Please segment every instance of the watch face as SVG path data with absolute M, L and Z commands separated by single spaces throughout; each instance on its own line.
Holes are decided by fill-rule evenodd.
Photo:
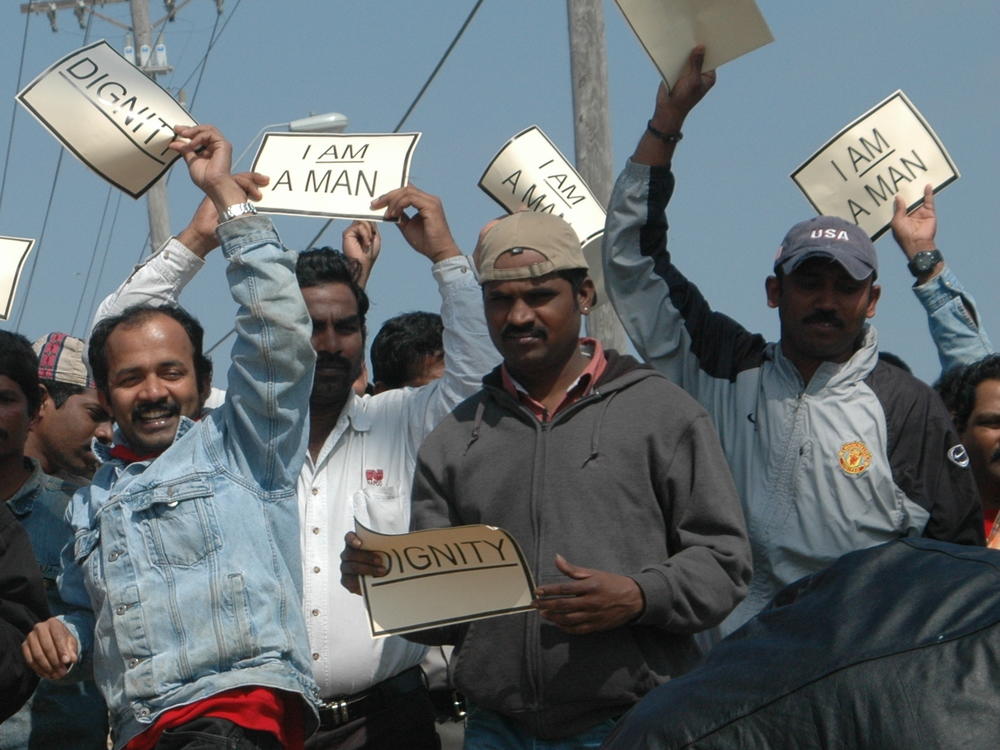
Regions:
M 916 254 L 910 262 L 911 270 L 915 275 L 925 273 L 933 268 L 936 264 L 942 260 L 942 254 L 937 250 L 932 251 L 923 251 Z

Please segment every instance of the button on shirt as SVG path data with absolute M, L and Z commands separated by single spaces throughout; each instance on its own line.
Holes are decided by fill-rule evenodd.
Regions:
M 409 492 L 419 443 L 453 407 L 480 388 L 482 377 L 500 361 L 486 329 L 480 288 L 468 256 L 455 256 L 435 264 L 431 269 L 441 295 L 445 376 L 423 388 L 392 390 L 377 396 L 353 397 L 314 462 L 307 456 L 297 483 L 302 554 L 304 598 L 303 611 L 309 635 L 311 662 L 321 695 L 326 698 L 354 693 L 418 663 L 424 648 L 395 637 L 372 640 L 361 597 L 348 593 L 340 584 L 339 559 L 345 533 L 354 528 L 354 513 L 371 528 L 390 533 L 406 532 L 409 527 Z M 173 238 L 101 304 L 94 322 L 138 303 L 177 304 L 180 292 L 203 265 L 203 261 Z M 221 393 L 212 395 L 221 402 Z

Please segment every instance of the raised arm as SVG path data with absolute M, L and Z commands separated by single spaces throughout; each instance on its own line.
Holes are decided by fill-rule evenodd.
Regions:
M 993 352 L 993 346 L 979 318 L 973 298 L 966 292 L 956 276 L 939 255 L 930 255 L 938 250 L 936 242 L 937 217 L 933 187 L 929 184 L 925 187 L 923 204 L 907 214 L 905 202 L 897 195 L 895 199 L 891 233 L 907 260 L 911 272 L 916 278 L 912 289 L 927 313 L 929 330 L 938 352 L 943 372 L 975 362 Z
M 640 356 L 707 405 L 715 398 L 711 393 L 722 383 L 731 383 L 739 372 L 758 363 L 765 344 L 762 338 L 751 334 L 726 316 L 713 311 L 696 286 L 677 269 L 667 249 L 667 221 L 664 213 L 674 187 L 674 179 L 669 167 L 686 119 L 691 110 L 715 84 L 715 73 L 701 71 L 705 50 L 699 46 L 692 51 L 685 70 L 669 93 L 661 83 L 652 115 L 632 157 L 616 182 L 609 206 L 603 244 L 605 286 L 618 315 Z
M 316 357 L 310 344 L 310 320 L 295 277 L 296 254 L 283 248 L 269 219 L 247 213 L 219 223 L 216 231 L 226 260 L 230 293 L 239 306 L 235 322 L 236 334 L 227 381 L 228 389 L 225 406 L 208 417 L 221 432 L 220 441 L 230 456 L 230 465 L 239 466 L 243 478 L 253 478 L 264 490 L 293 484 L 306 451 L 306 415 Z M 176 129 L 179 136 L 190 140 L 171 144 L 185 159 L 193 182 L 206 193 L 222 219 L 235 212 L 250 196 L 229 171 L 231 146 L 216 129 L 209 126 Z
M 672 90 L 668 90 L 665 84 L 661 82 L 658 89 L 654 113 L 633 154 L 632 161 L 642 165 L 669 167 L 677 144 L 682 136 L 682 127 L 687 116 L 694 107 L 714 85 L 716 80 L 715 71 L 702 71 L 705 49 L 701 44 L 692 50 L 686 65 Z
M 470 259 L 461 253 L 451 234 L 440 199 L 411 185 L 386 194 L 372 203 L 373 208 L 387 207 L 387 218 L 399 218 L 399 230 L 410 246 L 432 262 L 432 271 L 442 298 L 443 345 L 445 366 L 444 376 L 414 391 L 389 391 L 379 397 L 407 399 L 409 442 L 414 457 L 421 441 L 455 406 L 480 388 L 482 377 L 500 362 L 500 358 L 489 337 L 483 312 L 481 291 Z
M 218 221 L 218 212 L 212 200 L 206 196 L 199 204 L 188 225 L 140 264 L 134 267 L 132 272 L 119 287 L 104 299 L 98 307 L 90 327 L 92 329 L 103 319 L 115 316 L 130 306 L 138 304 L 176 305 L 183 289 L 204 265 L 205 258 L 219 244 L 215 231 Z M 258 200 L 262 197 L 258 188 L 267 184 L 270 178 L 258 173 L 247 172 L 233 175 L 234 180 L 242 187 L 251 200 Z

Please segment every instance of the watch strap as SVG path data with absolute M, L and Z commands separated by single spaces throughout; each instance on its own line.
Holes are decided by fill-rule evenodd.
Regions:
M 943 256 L 938 248 L 933 250 L 922 251 L 915 254 L 908 263 L 908 268 L 910 272 L 915 278 L 927 273 L 935 267 L 938 263 L 943 262 Z
M 257 211 L 254 205 L 249 202 L 241 202 L 227 207 L 220 216 L 220 224 L 245 215 L 255 215 Z
M 679 131 L 672 132 L 668 133 L 660 130 L 654 127 L 651 119 L 647 123 L 647 131 L 653 136 L 665 143 L 672 145 L 677 143 L 683 138 L 683 134 Z

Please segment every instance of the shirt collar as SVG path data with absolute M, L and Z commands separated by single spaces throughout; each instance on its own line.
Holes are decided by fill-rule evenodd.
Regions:
M 114 460 L 121 460 L 126 464 L 136 461 L 149 461 L 155 459 L 159 454 L 148 456 L 140 456 L 132 451 L 120 430 L 117 426 L 114 431 L 112 443 L 108 444 L 93 439 L 91 445 L 93 451 L 102 464 Z M 191 429 L 197 422 L 181 414 L 173 441 L 172 445 Z M 202 419 L 211 411 L 206 409 L 202 415 Z
M 31 473 L 21 486 L 7 502 L 9 506 L 16 516 L 21 517 L 31 512 L 35 498 L 38 496 L 45 476 L 38 461 L 24 455 L 25 466 L 30 469 Z
M 594 338 L 586 337 L 580 339 L 580 349 L 584 356 L 589 357 L 590 361 L 578 377 L 566 390 L 566 395 L 560 404 L 552 413 L 553 415 L 566 406 L 590 394 L 594 386 L 606 369 L 607 361 L 601 342 Z M 524 403 L 528 404 L 536 414 L 544 413 L 545 409 L 529 395 L 527 390 L 512 377 L 505 363 L 501 363 L 501 376 L 503 387 L 510 395 Z

